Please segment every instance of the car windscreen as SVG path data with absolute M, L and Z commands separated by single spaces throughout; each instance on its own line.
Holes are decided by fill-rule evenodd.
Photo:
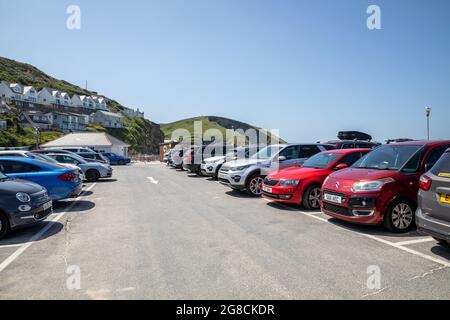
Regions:
M 438 161 L 432 169 L 431 172 L 436 175 L 442 177 L 450 178 L 450 152 L 446 152 Z
M 363 157 L 355 163 L 352 167 L 355 168 L 373 169 L 380 170 L 399 170 L 403 168 L 407 163 L 422 147 L 421 145 L 386 145 L 380 147 Z
M 304 162 L 303 167 L 308 168 L 323 169 L 328 167 L 329 166 L 336 160 L 341 156 L 341 154 L 335 153 L 320 153 L 310 158 Z
M 275 154 L 279 153 L 282 148 L 283 150 L 283 146 L 273 145 L 275 146 L 268 146 L 264 148 L 257 153 L 252 156 L 251 158 L 254 159 L 271 159 Z

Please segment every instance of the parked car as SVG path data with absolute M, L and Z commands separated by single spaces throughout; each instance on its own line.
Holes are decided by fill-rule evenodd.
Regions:
M 15 157 L 0 157 L 0 165 L 4 174 L 11 178 L 16 178 L 30 181 L 38 184 L 46 188 L 51 200 L 55 201 L 77 196 L 82 192 L 82 181 L 77 170 L 68 169 L 60 165 L 34 159 Z
M 221 145 L 213 144 L 209 144 L 211 145 L 195 146 L 188 151 L 185 156 L 183 160 L 183 169 L 184 169 L 190 172 L 195 173 L 199 175 L 203 175 L 202 169 L 201 167 L 203 162 L 205 158 L 211 158 L 216 156 L 223 157 L 227 154 L 229 150 L 233 150 L 234 146 Z
M 419 185 L 418 208 L 416 212 L 416 222 L 419 230 L 427 233 L 434 237 L 440 243 L 450 244 L 450 149 L 448 149 L 432 169 L 421 177 Z
M 101 178 L 111 178 L 113 171 L 110 165 L 105 164 L 96 162 L 89 162 L 80 156 L 76 155 L 64 154 L 60 154 L 56 153 L 52 154 L 51 153 L 47 155 L 57 161 L 57 162 L 75 165 L 81 168 L 82 171 L 86 180 L 90 182 L 94 182 L 99 180 Z
M 341 149 L 322 152 L 317 154 L 305 161 L 302 167 L 293 167 L 285 169 L 267 176 L 262 186 L 263 197 L 276 202 L 281 202 L 302 205 L 306 208 L 315 210 L 320 208 L 321 194 L 321 188 L 323 183 L 327 176 L 336 171 L 348 168 L 366 154 L 372 149 Z
M 184 170 L 183 167 L 183 159 L 185 154 L 189 149 L 189 147 L 183 146 L 177 146 L 171 150 L 170 155 L 170 166 L 176 169 L 180 169 Z
M 50 148 L 45 148 L 45 150 L 64 150 L 69 151 L 75 153 L 91 153 L 96 152 L 94 149 L 86 147 L 48 147 Z
M 415 141 L 381 146 L 365 156 L 348 169 L 331 174 L 324 182 L 322 190 L 322 211 L 329 215 L 342 220 L 362 224 L 379 225 L 383 224 L 388 230 L 395 232 L 405 232 L 411 229 L 415 223 L 414 215 L 417 205 L 417 198 L 420 176 L 431 168 L 450 145 L 450 141 Z
M 52 201 L 49 197 L 45 188 L 33 182 L 17 179 L 8 178 L 4 173 L 0 172 L 0 238 L 4 237 L 11 231 L 16 229 L 34 224 L 47 218 L 52 212 Z M 4 169 L 0 167 L 0 171 Z
M 251 196 L 260 196 L 262 193 L 262 183 L 267 175 L 281 169 L 294 166 L 299 166 L 303 165 L 304 161 L 316 154 L 333 148 L 332 146 L 320 144 L 282 144 L 278 145 L 271 145 L 264 148 L 248 159 L 232 161 L 225 163 L 222 167 L 219 172 L 218 178 L 220 182 L 236 190 L 246 190 Z
M 219 171 L 223 164 L 228 161 L 232 161 L 240 159 L 247 159 L 252 156 L 259 151 L 258 146 L 248 146 L 246 147 L 239 147 L 235 148 L 230 152 L 225 155 L 221 156 L 216 156 L 208 158 L 203 161 L 201 165 L 201 171 L 203 175 L 212 177 L 217 180 Z
M 96 152 L 80 152 L 76 154 L 84 158 L 85 160 L 93 162 L 98 162 L 106 164 L 109 164 L 109 160 L 101 154 Z
M 131 162 L 131 159 L 127 157 L 123 156 L 110 152 L 105 152 L 100 154 L 102 155 L 108 159 L 110 164 L 113 165 L 125 165 Z
M 58 163 L 57 161 L 52 158 L 48 157 L 44 154 L 37 153 L 28 151 L 17 150 L 15 151 L 0 151 L 0 157 L 24 157 L 32 159 L 36 159 L 53 163 Z M 82 172 L 80 168 L 72 164 L 63 164 L 59 163 L 63 166 L 69 169 L 73 169 L 73 170 L 77 169 L 81 172 Z

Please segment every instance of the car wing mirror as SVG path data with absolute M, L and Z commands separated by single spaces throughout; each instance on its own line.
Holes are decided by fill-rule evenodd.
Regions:
M 282 162 L 287 160 L 288 159 L 284 156 L 279 156 L 278 158 L 278 162 Z
M 345 169 L 349 167 L 347 164 L 343 163 L 340 163 L 342 164 L 338 164 L 337 167 L 336 165 L 334 169 L 336 170 L 340 170 Z

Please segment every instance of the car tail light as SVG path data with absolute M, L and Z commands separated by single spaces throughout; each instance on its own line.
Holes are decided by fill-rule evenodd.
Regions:
M 429 177 L 425 175 L 424 175 L 420 178 L 419 183 L 419 188 L 425 191 L 426 191 L 430 190 L 432 183 L 432 179 Z
M 78 177 L 74 174 L 70 173 L 67 173 L 59 175 L 59 179 L 63 181 L 72 181 L 76 179 Z

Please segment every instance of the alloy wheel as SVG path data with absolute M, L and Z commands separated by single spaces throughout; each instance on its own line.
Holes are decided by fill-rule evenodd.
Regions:
M 312 189 L 309 195 L 308 199 L 310 206 L 312 209 L 316 209 L 320 207 L 321 195 L 321 189 L 319 188 L 315 188 L 313 189 Z
M 398 203 L 394 208 L 392 212 L 392 222 L 395 227 L 400 230 L 404 230 L 410 227 L 411 224 L 413 220 L 413 216 L 414 214 L 412 209 L 408 204 L 404 203 Z
M 249 185 L 250 191 L 252 194 L 257 195 L 261 195 L 262 193 L 261 187 L 263 183 L 264 179 L 262 177 L 258 176 L 251 180 Z

